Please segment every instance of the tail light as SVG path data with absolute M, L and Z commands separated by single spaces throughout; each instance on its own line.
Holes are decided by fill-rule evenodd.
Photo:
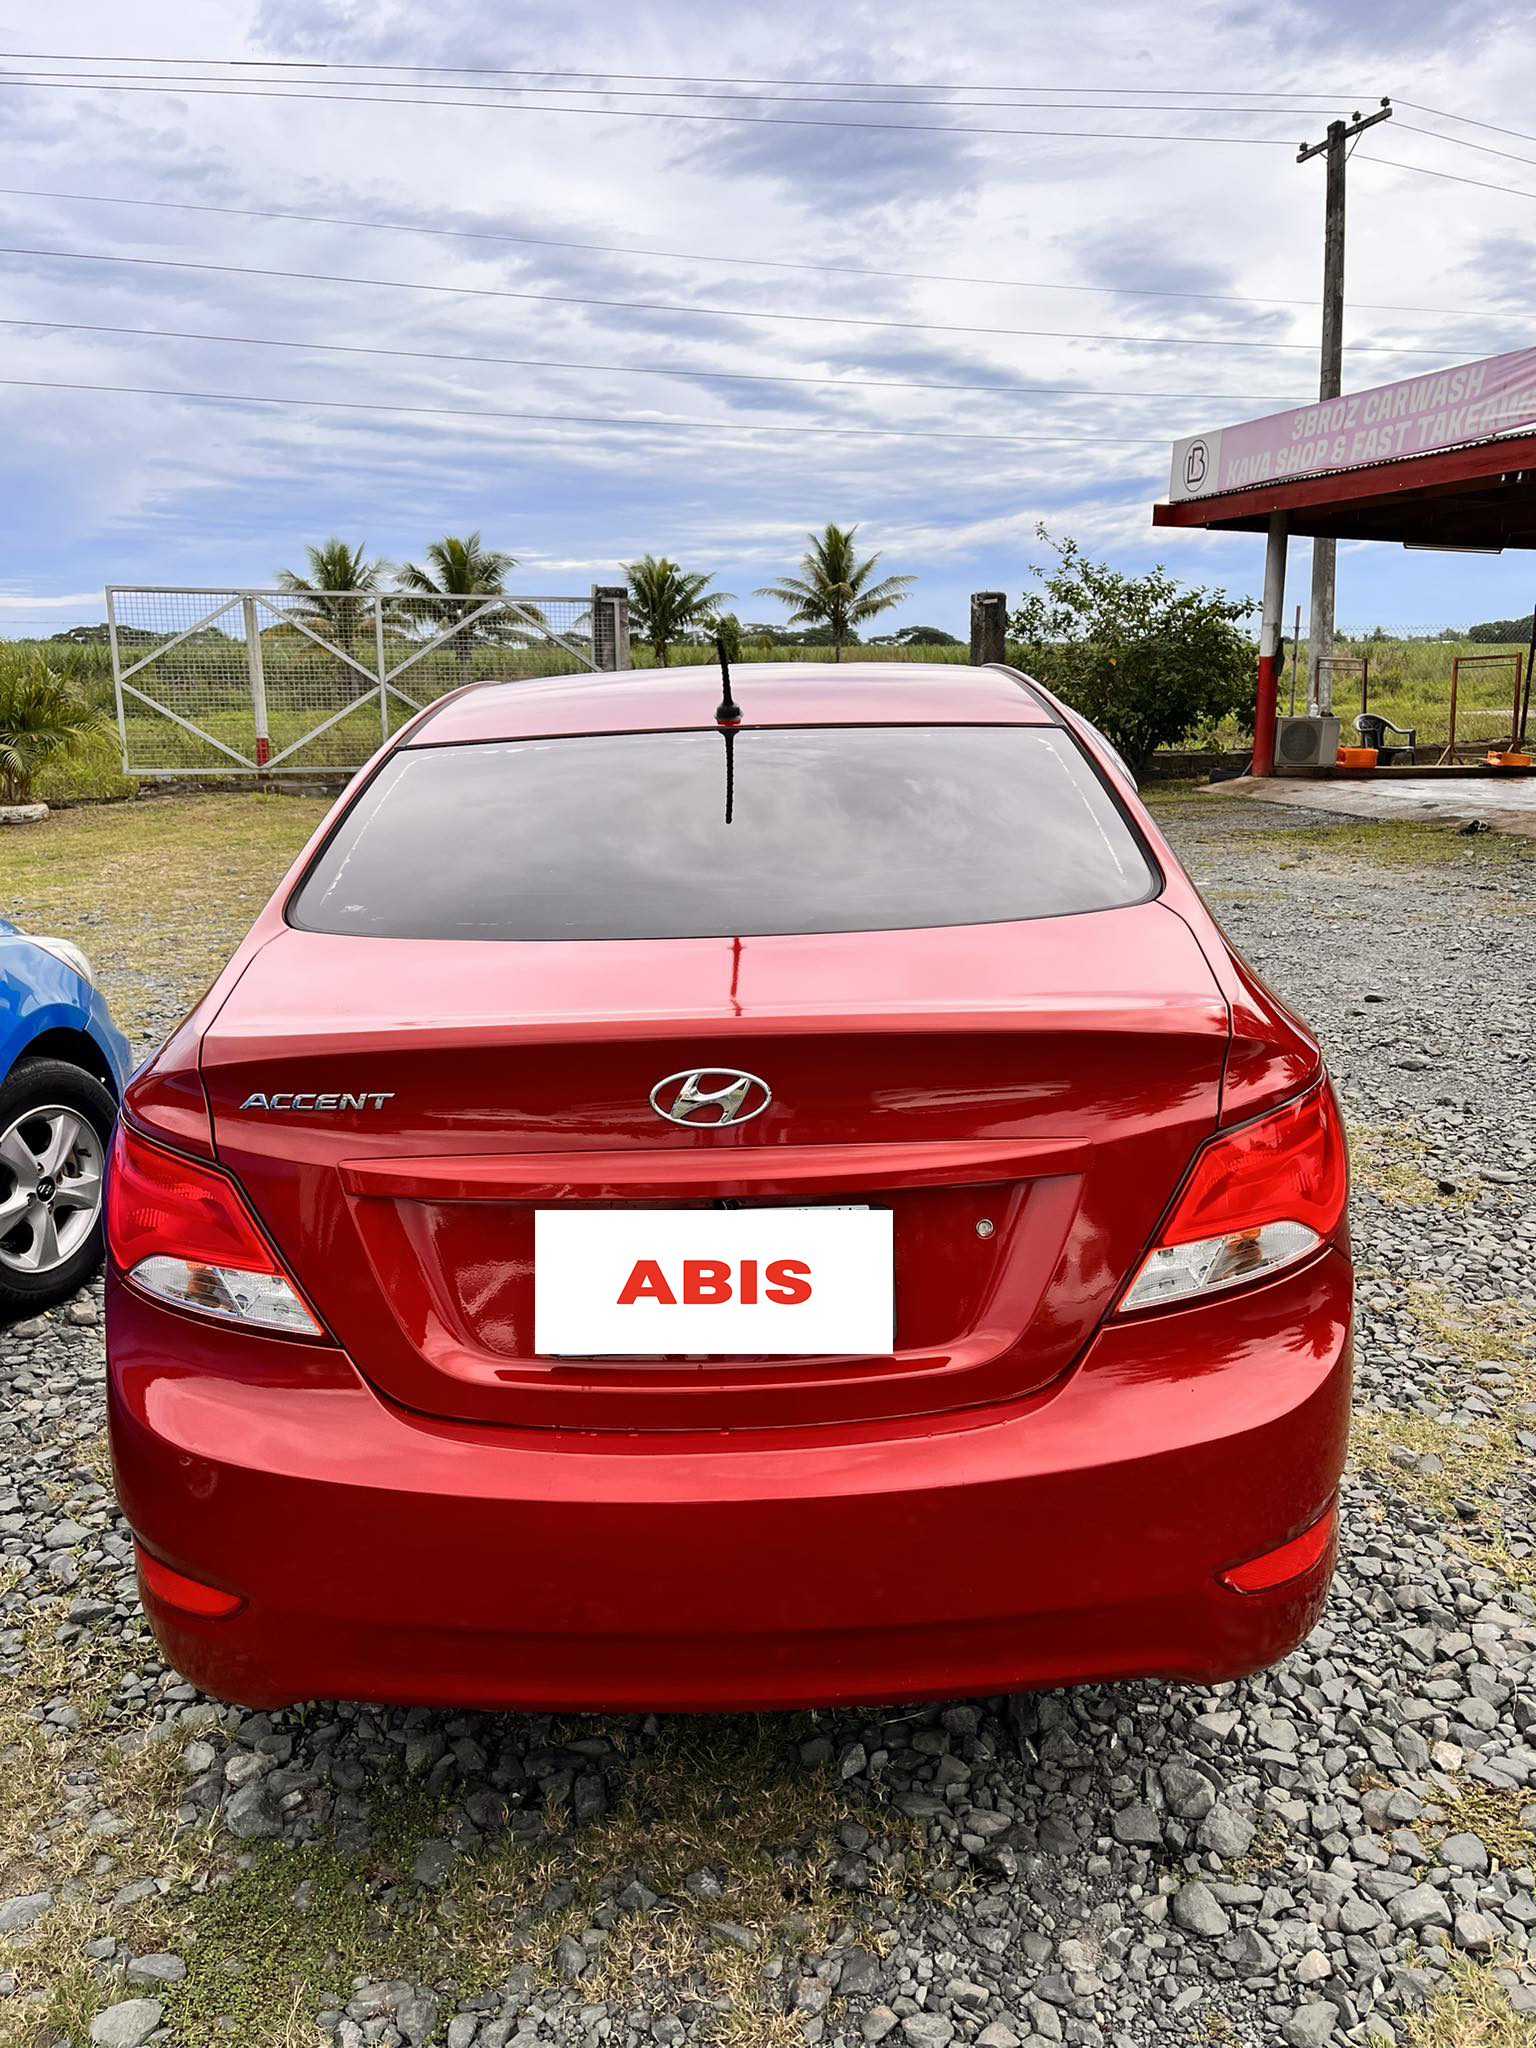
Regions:
M 1147 1256 L 1119 1305 L 1122 1313 L 1178 1303 L 1266 1277 L 1308 1256 L 1339 1229 L 1345 1213 L 1348 1185 L 1347 1152 L 1336 1105 L 1326 1081 L 1283 1108 L 1213 1139 L 1198 1155 L 1155 1249 Z
M 142 1585 L 160 1602 L 190 1614 L 209 1619 L 223 1618 L 237 1612 L 245 1603 L 243 1597 L 206 1584 L 173 1570 L 134 1541 L 135 1559 Z
M 313 1338 L 324 1334 L 262 1234 L 234 1183 L 219 1170 L 162 1149 L 119 1121 L 109 1162 L 106 1211 L 108 1240 L 114 1262 L 132 1284 L 149 1295 L 199 1313 L 283 1334 Z
M 1272 1550 L 1233 1566 L 1218 1575 L 1221 1582 L 1233 1591 L 1250 1594 L 1264 1592 L 1286 1584 L 1314 1570 L 1323 1560 L 1336 1540 L 1338 1524 L 1338 1508 L 1335 1500 L 1322 1516 L 1298 1536 Z

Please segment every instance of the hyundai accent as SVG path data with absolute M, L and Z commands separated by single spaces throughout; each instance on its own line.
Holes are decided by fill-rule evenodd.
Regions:
M 1129 1676 L 1231 1680 L 1293 1649 L 1319 1616 L 1332 1567 L 1350 1371 L 1351 1284 L 1344 1137 L 1317 1043 L 1228 947 L 1104 740 L 1044 689 L 1009 668 L 804 665 L 740 668 L 716 712 L 713 667 L 469 687 L 428 708 L 380 752 L 333 809 L 207 996 L 127 1092 L 110 1163 L 108 1337 L 112 1450 L 148 1614 L 170 1663 L 206 1691 L 256 1707 L 312 1697 L 567 1710 L 734 1709 L 983 1694 Z

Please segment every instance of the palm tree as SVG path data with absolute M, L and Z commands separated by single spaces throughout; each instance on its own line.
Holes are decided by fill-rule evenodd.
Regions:
M 476 610 L 467 600 L 504 596 L 506 573 L 517 565 L 515 556 L 483 546 L 479 530 L 463 537 L 446 536 L 426 548 L 427 570 L 409 562 L 400 567 L 397 579 L 400 589 L 417 594 L 409 609 L 412 615 L 446 630 Z M 473 646 L 482 641 L 493 642 L 527 638 L 502 615 L 495 612 L 463 628 L 453 637 L 461 684 L 470 680 Z
M 869 580 L 879 559 L 878 553 L 858 562 L 853 545 L 857 526 L 842 529 L 829 522 L 822 533 L 808 535 L 810 546 L 800 563 L 801 575 L 759 589 L 755 595 L 773 598 L 789 608 L 791 624 L 822 626 L 831 632 L 835 660 L 840 660 L 844 644 L 858 625 L 895 606 L 917 578 L 910 575 L 890 576 L 872 585 Z
M 715 624 L 721 604 L 732 594 L 706 590 L 713 576 L 700 572 L 686 572 L 668 558 L 656 558 L 648 553 L 635 562 L 623 565 L 630 587 L 632 630 L 651 648 L 658 665 L 668 665 L 670 647 L 686 632 Z
M 358 632 L 372 608 L 362 600 L 376 592 L 389 566 L 384 560 L 368 561 L 364 543 L 353 547 L 337 536 L 307 547 L 308 577 L 286 568 L 277 573 L 277 587 L 306 601 L 294 606 L 289 616 L 352 653 Z
M 41 769 L 51 760 L 90 740 L 106 737 L 109 720 L 78 693 L 69 675 L 50 666 L 41 650 L 7 650 L 0 657 L 0 800 L 11 805 L 31 802 L 33 781 Z

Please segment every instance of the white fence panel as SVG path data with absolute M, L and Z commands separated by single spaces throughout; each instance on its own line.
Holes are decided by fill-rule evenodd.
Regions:
M 451 689 L 480 680 L 512 680 L 628 666 L 627 595 L 619 588 L 597 588 L 585 596 L 441 597 L 404 592 L 346 593 L 110 586 L 105 593 L 123 771 L 147 777 L 258 776 L 274 771 L 332 773 L 356 768 L 413 713 Z

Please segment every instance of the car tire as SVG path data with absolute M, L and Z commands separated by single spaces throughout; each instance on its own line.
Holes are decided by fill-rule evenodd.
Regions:
M 107 1151 L 116 1114 L 115 1100 L 99 1080 L 79 1067 L 50 1057 L 19 1060 L 0 1087 L 0 1321 L 16 1321 L 64 1301 L 91 1278 L 102 1263 L 104 1244 L 102 1195 Z M 55 1163 L 57 1172 L 38 1170 Z

